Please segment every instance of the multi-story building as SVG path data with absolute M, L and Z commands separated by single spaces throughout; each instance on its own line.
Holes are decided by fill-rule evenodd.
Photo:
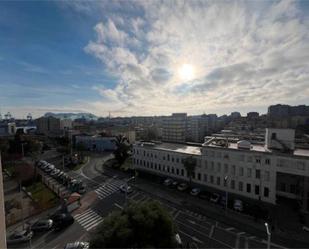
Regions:
M 3 121 L 4 122 L 0 122 L 0 137 L 1 135 L 3 136 L 7 136 L 14 135 L 16 132 L 16 126 L 15 122 L 11 122 Z
M 73 121 L 70 119 L 61 119 L 60 122 L 60 129 L 63 130 L 68 130 L 72 129 L 73 125 Z
M 181 160 L 191 155 L 197 159 L 197 164 L 193 178 L 193 182 L 202 186 L 220 191 L 227 191 L 233 194 L 252 199 L 262 201 L 268 203 L 275 204 L 278 197 L 294 199 L 302 202 L 303 208 L 308 210 L 309 190 L 309 150 L 295 148 L 294 139 L 294 130 L 286 129 L 267 129 L 264 143 L 253 144 L 248 141 L 221 137 L 209 137 L 201 147 L 182 144 L 154 143 L 136 143 L 133 148 L 133 161 L 134 165 L 137 170 L 144 171 L 166 177 L 173 177 L 182 180 L 188 180 L 186 171 Z
M 185 113 L 174 113 L 170 116 L 166 117 L 164 117 L 163 122 L 163 134 L 162 139 L 163 141 L 174 142 L 184 142 L 186 141 L 187 127 L 187 114 Z
M 78 134 L 75 138 L 75 146 L 79 144 L 81 144 L 83 145 L 85 150 L 98 152 L 111 151 L 116 150 L 115 137 L 111 137 L 91 136 L 78 136 Z
M 60 119 L 50 116 L 48 117 L 42 117 L 35 120 L 35 121 L 37 128 L 37 132 L 45 134 L 45 135 L 56 134 L 60 132 Z

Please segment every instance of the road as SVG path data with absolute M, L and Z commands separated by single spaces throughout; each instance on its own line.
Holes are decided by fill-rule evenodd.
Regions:
M 100 223 L 104 222 L 104 218 L 113 210 L 122 209 L 125 204 L 125 195 L 119 191 L 119 187 L 130 177 L 124 173 L 113 169 L 107 168 L 102 172 L 101 164 L 110 157 L 109 153 L 102 156 L 92 156 L 89 161 L 83 167 L 76 171 L 69 171 L 68 174 L 75 178 L 83 180 L 86 184 L 88 193 L 95 193 L 96 197 L 95 201 L 87 208 L 81 212 L 74 213 L 75 223 L 60 233 L 56 233 L 51 231 L 40 236 L 36 236 L 32 242 L 32 248 L 62 248 L 66 243 L 75 241 L 88 240 L 90 234 Z M 255 235 L 249 234 L 240 229 L 223 224 L 201 214 L 188 209 L 185 205 L 181 205 L 181 198 L 174 200 L 164 186 L 159 185 L 153 190 L 147 190 L 144 184 L 141 188 L 139 180 L 131 182 L 134 191 L 128 195 L 128 201 L 132 201 L 140 203 L 150 200 L 157 200 L 167 209 L 174 220 L 181 238 L 184 244 L 194 244 L 199 248 L 266 248 L 266 244 L 262 239 Z M 270 248 L 278 248 L 274 243 Z

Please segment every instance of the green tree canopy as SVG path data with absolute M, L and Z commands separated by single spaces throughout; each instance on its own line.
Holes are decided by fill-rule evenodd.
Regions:
M 149 201 L 151 202 L 136 203 L 132 203 L 125 209 L 121 211 L 115 211 L 108 216 L 98 228 L 92 237 L 90 243 L 90 248 L 150 248 L 148 247 L 157 248 L 172 248 L 176 246 L 175 235 L 175 229 L 172 218 L 166 210 L 162 208 L 159 202 L 155 201 Z
M 186 170 L 190 181 L 190 186 L 192 181 L 192 176 L 194 176 L 195 172 L 195 167 L 196 169 L 197 162 L 196 158 L 192 157 L 194 156 L 190 156 L 182 160 L 183 166 L 184 166 Z

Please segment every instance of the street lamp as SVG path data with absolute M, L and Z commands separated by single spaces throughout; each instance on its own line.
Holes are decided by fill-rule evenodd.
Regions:
M 271 234 L 268 223 L 267 222 L 263 225 L 265 225 L 267 234 L 267 249 L 270 249 L 271 238 Z
M 226 200 L 225 201 L 225 214 L 227 212 L 228 204 L 228 197 L 227 184 L 228 176 L 225 176 L 224 179 L 226 189 L 225 194 L 226 199 L 225 197 Z
M 136 178 L 134 177 L 136 176 L 134 176 L 130 178 L 126 181 L 125 182 L 125 188 L 126 186 L 125 193 L 125 207 L 127 204 L 127 196 L 128 186 L 128 182 Z

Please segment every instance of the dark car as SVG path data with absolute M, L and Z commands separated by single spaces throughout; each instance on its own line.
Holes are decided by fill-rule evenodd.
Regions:
M 211 194 L 210 192 L 206 191 L 201 191 L 198 196 L 200 198 L 206 200 L 210 200 Z
M 50 219 L 42 219 L 44 220 L 39 220 L 32 225 L 31 226 L 31 230 L 35 232 L 39 232 L 46 231 L 52 228 L 53 224 L 53 221 Z
M 61 214 L 57 214 L 53 216 L 52 215 L 52 219 L 54 223 L 55 230 L 59 230 L 64 228 L 74 223 L 74 218 L 68 213 L 59 213 Z

